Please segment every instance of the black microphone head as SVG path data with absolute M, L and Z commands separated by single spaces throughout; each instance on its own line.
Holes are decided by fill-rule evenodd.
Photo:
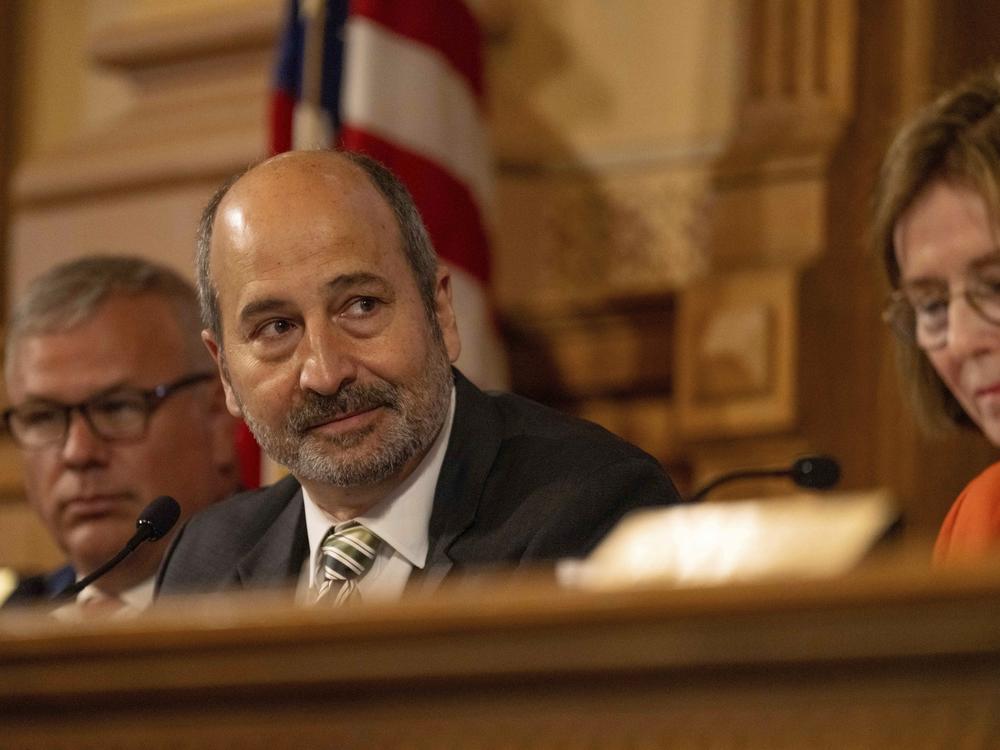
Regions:
M 164 495 L 156 498 L 143 510 L 138 519 L 136 525 L 137 529 L 146 531 L 145 539 L 154 541 L 160 539 L 170 531 L 179 518 L 181 510 L 178 502 L 172 497 Z
M 814 455 L 798 459 L 792 466 L 790 476 L 798 486 L 811 489 L 827 489 L 836 485 L 840 478 L 840 465 L 833 457 L 822 455 Z

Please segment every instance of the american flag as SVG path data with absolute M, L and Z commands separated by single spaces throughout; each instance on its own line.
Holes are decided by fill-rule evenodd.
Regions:
M 279 49 L 271 113 L 271 152 L 336 145 L 366 153 L 382 161 L 402 179 L 414 197 L 439 256 L 452 272 L 453 295 L 463 347 L 457 366 L 482 388 L 504 388 L 507 383 L 506 361 L 496 331 L 488 295 L 490 268 L 488 218 L 492 203 L 491 164 L 484 123 L 485 110 L 481 27 L 468 5 L 461 0 L 290 0 Z

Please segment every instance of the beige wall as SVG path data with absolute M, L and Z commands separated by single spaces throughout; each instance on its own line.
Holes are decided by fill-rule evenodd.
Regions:
M 599 0 L 519 1 L 509 3 L 508 14 L 491 49 L 491 111 L 498 159 L 575 165 L 617 160 L 649 161 L 705 147 L 719 147 L 732 127 L 737 93 L 739 3 L 735 0 L 632 0 L 611 4 Z
M 24 101 L 19 109 L 22 137 L 14 186 L 16 205 L 7 257 L 7 287 L 15 298 L 26 282 L 52 264 L 88 252 L 130 252 L 161 260 L 191 276 L 193 226 L 207 196 L 222 177 L 264 153 L 266 101 L 272 41 L 280 11 L 279 3 L 230 0 L 131 3 L 118 0 L 64 3 L 54 0 L 31 4 L 24 20 L 23 72 L 19 79 Z
M 87 81 L 85 62 L 87 7 L 85 3 L 64 3 L 57 0 L 37 0 L 19 4 L 18 50 L 17 71 L 15 81 L 18 106 L 15 111 L 18 138 L 11 146 L 19 162 L 32 155 L 55 149 L 73 138 L 76 123 L 84 116 L 86 96 L 84 89 Z M 51 54 L 58 49 L 60 54 Z
M 16 82 L 19 104 L 16 114 L 19 137 L 13 145 L 19 160 L 30 159 L 41 154 L 59 151 L 88 133 L 113 126 L 113 121 L 122 115 L 133 99 L 134 87 L 120 72 L 103 66 L 94 59 L 94 45 L 101 30 L 126 18 L 151 23 L 176 20 L 178 16 L 213 8 L 238 13 L 241 5 L 248 4 L 238 0 L 62 0 L 21 0 L 19 4 L 18 55 Z

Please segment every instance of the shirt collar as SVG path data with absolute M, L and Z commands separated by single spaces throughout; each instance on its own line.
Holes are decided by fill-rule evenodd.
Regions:
M 117 598 L 123 601 L 128 608 L 137 611 L 142 611 L 148 608 L 153 600 L 155 577 L 151 577 L 134 586 L 117 594 Z M 81 590 L 77 597 L 78 602 L 101 596 L 100 592 L 95 590 L 92 585 Z
M 112 615 L 110 619 L 123 619 L 137 615 L 149 608 L 153 600 L 155 581 L 155 576 L 152 576 L 115 596 L 123 602 L 123 607 Z M 74 621 L 78 619 L 81 606 L 87 601 L 105 596 L 93 584 L 81 590 L 76 597 L 53 611 L 52 615 L 57 619 L 65 621 Z
M 422 569 L 425 565 L 429 547 L 428 530 L 438 480 L 446 451 L 454 417 L 456 397 L 452 387 L 448 411 L 441 429 L 423 459 L 405 481 L 365 513 L 352 520 L 362 524 L 408 561 L 413 567 Z M 317 505 L 303 486 L 302 490 L 310 553 L 309 560 L 314 560 L 321 541 L 331 526 L 337 526 L 338 522 Z

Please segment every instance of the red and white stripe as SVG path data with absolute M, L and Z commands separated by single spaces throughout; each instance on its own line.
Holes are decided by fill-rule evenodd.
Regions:
M 421 0 L 417 1 L 355 0 L 347 23 L 339 141 L 346 148 L 365 152 L 385 163 L 409 186 L 439 255 L 452 272 L 453 299 L 464 351 L 456 365 L 482 388 L 507 387 L 506 361 L 497 335 L 487 292 L 490 276 L 489 237 L 490 212 L 493 202 L 490 152 L 485 130 L 480 30 L 476 18 L 461 0 Z

